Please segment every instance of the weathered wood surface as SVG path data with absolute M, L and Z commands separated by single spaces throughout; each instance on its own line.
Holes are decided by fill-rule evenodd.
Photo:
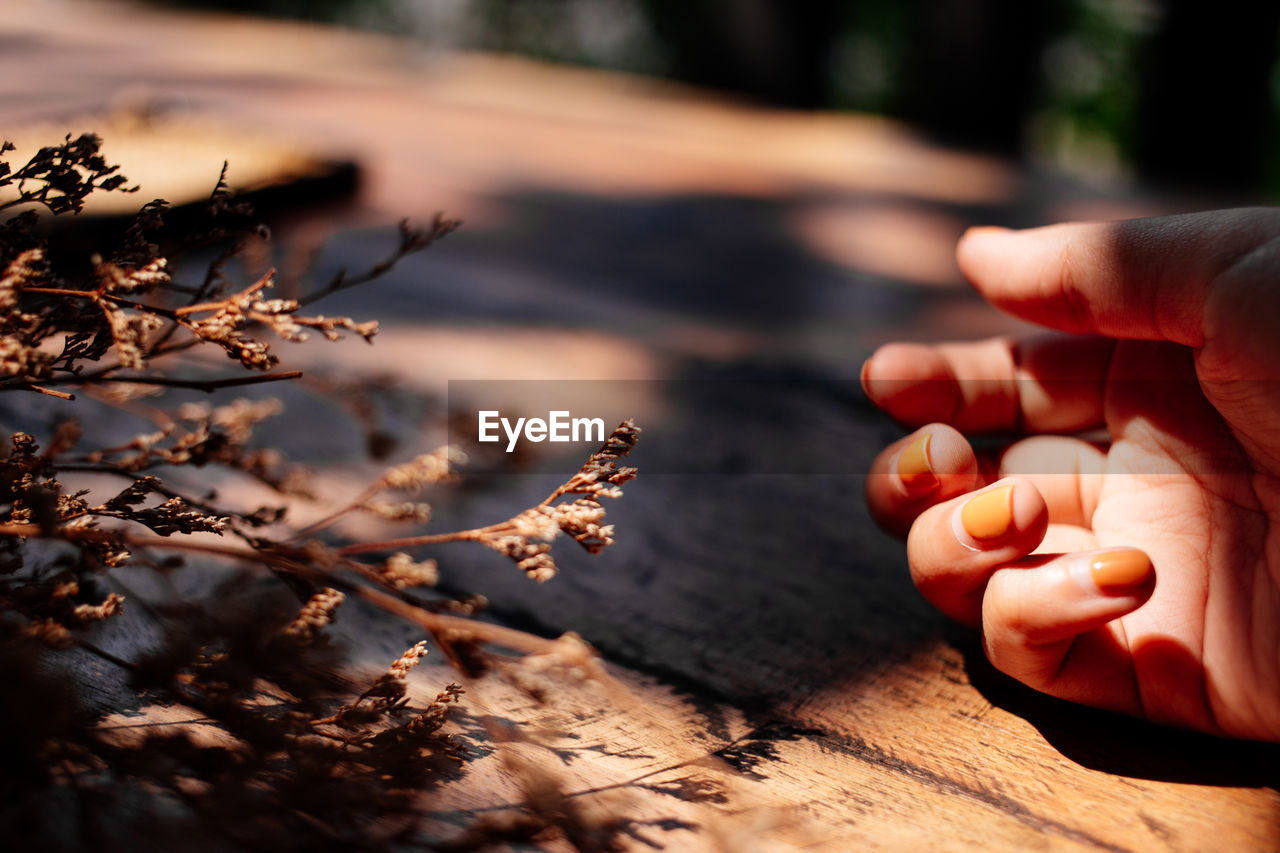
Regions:
M 1009 166 L 930 147 L 897 128 L 866 118 L 773 114 L 643 82 L 483 58 L 423 59 L 401 44 L 305 27 L 177 16 L 103 4 L 61 4 L 55 20 L 42 4 L 14 4 L 5 15 L 0 71 L 0 115 L 8 124 L 99 110 L 125 85 L 181 100 L 200 115 L 317 144 L 362 163 L 365 179 L 359 200 L 328 218 L 295 221 L 293 236 L 329 235 L 334 223 L 375 225 L 444 208 L 473 220 L 465 231 L 400 267 L 382 286 L 346 294 L 325 311 L 383 317 L 387 329 L 375 348 L 304 348 L 294 363 L 351 377 L 394 375 L 409 387 L 441 394 L 448 379 L 630 379 L 600 397 L 608 410 L 634 405 L 646 431 L 635 460 L 646 472 L 611 511 L 620 543 L 592 560 L 561 547 L 563 574 L 535 588 L 499 557 L 458 547 L 440 550 L 446 583 L 487 593 L 497 620 L 549 636 L 574 629 L 601 650 L 628 697 L 569 687 L 551 708 L 537 708 L 498 681 L 470 685 L 462 729 L 478 736 L 484 718 L 518 721 L 532 741 L 481 753 L 464 776 L 425 799 L 442 836 L 467 815 L 522 799 L 512 762 L 536 762 L 585 808 L 633 815 L 636 849 L 1268 850 L 1280 847 L 1276 748 L 1216 741 L 1078 708 L 1031 693 L 989 670 L 972 637 L 933 614 L 910 587 L 901 546 L 874 529 L 862 508 L 860 470 L 893 431 L 855 393 L 859 360 L 882 339 L 980 335 L 1010 328 L 959 285 L 948 247 L 968 221 L 1034 222 L 1085 212 L 1143 209 Z M 440 528 L 502 519 L 543 494 L 545 479 L 509 476 L 461 494 L 440 511 Z M 374 470 L 355 455 L 333 456 L 354 425 L 299 435 L 301 461 L 329 461 L 324 482 L 344 494 Z M 366 664 L 381 667 L 414 639 L 406 627 L 367 613 L 337 623 Z M 349 231 L 329 240 L 321 271 L 378 257 L 385 235 Z M 306 394 L 288 394 L 293 427 L 315 422 Z M 451 676 L 438 665 L 416 676 L 425 696 Z M 716 380 L 723 394 L 695 393 L 675 379 Z M 424 433 L 402 453 L 431 448 L 442 436 Z

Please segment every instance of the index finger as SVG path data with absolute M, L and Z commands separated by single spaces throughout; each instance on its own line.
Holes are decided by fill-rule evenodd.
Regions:
M 1018 231 L 987 227 L 971 229 L 961 240 L 956 253 L 961 269 L 987 301 L 1007 312 L 1042 325 L 1073 333 L 1097 333 L 1117 338 L 1166 340 L 1194 347 L 1206 344 L 1206 303 L 1213 288 L 1236 265 L 1280 236 L 1280 211 L 1267 208 L 1248 208 L 1104 223 L 1071 223 Z

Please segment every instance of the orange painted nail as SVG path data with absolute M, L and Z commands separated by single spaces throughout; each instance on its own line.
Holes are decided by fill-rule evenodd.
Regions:
M 918 437 L 901 452 L 897 462 L 897 474 L 904 487 L 911 492 L 923 492 L 935 488 L 939 482 L 933 471 L 929 454 L 930 435 L 927 433 Z
M 976 540 L 991 540 L 999 538 L 1008 532 L 1013 523 L 1012 508 L 1013 485 L 1009 484 L 977 495 L 969 500 L 961 510 L 961 522 L 966 532 Z
M 1150 576 L 1153 568 L 1149 558 L 1143 551 L 1131 548 L 1124 548 L 1099 553 L 1094 556 L 1090 566 L 1091 575 L 1096 585 L 1103 590 L 1117 590 L 1135 587 L 1144 583 Z

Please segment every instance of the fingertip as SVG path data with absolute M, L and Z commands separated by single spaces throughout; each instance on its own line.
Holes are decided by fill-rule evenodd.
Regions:
M 1021 477 L 1008 477 L 998 481 L 966 498 L 951 514 L 952 531 L 957 541 L 969 551 L 987 551 L 1006 548 L 1015 543 L 1029 553 L 1043 538 L 1049 522 L 1048 507 L 1042 495 L 1033 483 Z
M 983 598 L 982 623 L 986 653 L 995 667 L 1037 689 L 1070 698 L 1095 693 L 1098 686 L 1072 682 L 1074 671 L 1064 671 L 1064 662 L 1075 641 L 1142 607 L 1155 591 L 1155 571 L 1146 553 L 1134 548 L 1113 548 L 1072 554 L 1031 558 L 1002 568 L 993 574 Z
M 932 423 L 918 430 L 896 455 L 895 471 L 907 494 L 937 493 L 935 500 L 962 494 L 972 488 L 978 472 L 978 460 L 968 439 L 956 429 L 944 423 Z M 919 472 L 923 467 L 928 473 L 917 481 L 924 489 L 913 488 L 912 473 Z
M 957 242 L 956 253 L 957 261 L 962 271 L 971 280 L 982 270 L 990 257 L 1001 250 L 1001 242 L 1016 232 L 1001 226 L 982 225 L 969 227 Z
M 916 517 L 930 506 L 965 493 L 973 488 L 978 476 L 978 461 L 968 440 L 959 432 L 947 424 L 929 424 L 886 448 L 873 463 L 866 485 L 867 500 L 873 516 L 882 527 L 896 535 L 904 535 Z
M 1047 506 L 1033 484 L 1020 478 L 1010 478 L 930 508 L 911 526 L 907 543 L 908 558 L 914 583 L 925 598 L 944 613 L 965 624 L 976 625 L 981 621 L 984 589 L 991 574 L 1012 561 L 1027 557 L 1043 540 L 1048 524 Z
M 864 362 L 861 372 L 862 389 L 870 400 L 900 423 L 912 427 L 951 420 L 961 405 L 961 395 L 955 376 L 945 358 L 934 347 L 913 343 L 890 343 L 880 347 Z
M 913 474 L 926 470 L 928 476 L 917 481 L 929 491 L 936 490 L 948 496 L 960 495 L 973 487 L 978 468 L 978 460 L 967 438 L 955 428 L 943 423 L 930 423 L 906 438 L 893 455 L 893 470 L 908 493 L 921 491 L 912 489 Z
M 1087 594 L 1111 597 L 1130 597 L 1146 599 L 1153 592 L 1156 578 L 1153 564 L 1148 555 L 1140 549 L 1129 547 L 1120 547 L 1101 550 L 1079 556 L 1070 564 L 1073 577 Z
M 922 494 L 933 491 L 939 484 L 936 465 L 931 451 L 932 431 L 923 430 L 901 450 L 891 468 L 898 480 L 898 483 L 907 494 Z

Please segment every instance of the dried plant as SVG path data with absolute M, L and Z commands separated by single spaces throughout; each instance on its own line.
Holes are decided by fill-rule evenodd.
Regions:
M 284 505 L 241 511 L 173 485 L 175 471 L 214 465 L 288 495 L 308 495 L 309 478 L 280 450 L 258 444 L 255 435 L 282 406 L 274 399 L 164 405 L 163 393 L 183 388 L 206 392 L 299 378 L 298 371 L 281 370 L 267 334 L 292 343 L 310 336 L 375 338 L 377 321 L 298 313 L 323 296 L 369 281 L 458 226 L 442 216 L 422 231 L 403 224 L 395 251 L 364 274 L 341 275 L 297 300 L 270 298 L 274 272 L 238 285 L 228 268 L 264 232 L 228 188 L 225 167 L 201 216 L 187 234 L 169 233 L 165 201 L 146 203 L 111 256 L 52 258 L 36 227 L 36 209 L 74 214 L 93 191 L 134 191 L 100 153 L 100 141 L 90 133 L 40 151 L 19 169 L 0 162 L 0 188 L 17 192 L 0 207 L 20 211 L 0 225 L 0 392 L 56 398 L 54 423 L 23 423 L 0 460 L 0 672 L 6 680 L 0 703 L 0 818 L 8 841 L 47 848 L 129 847 L 129 830 L 153 842 L 179 838 L 184 849 L 272 845 L 379 848 L 410 836 L 418 793 L 458 772 L 467 749 L 441 729 L 464 691 L 452 683 L 422 707 L 414 705 L 406 677 L 432 644 L 469 677 L 494 668 L 532 684 L 550 667 L 605 677 L 590 647 L 574 635 L 549 640 L 470 618 L 485 605 L 481 595 L 450 598 L 431 592 L 442 569 L 420 550 L 443 542 L 472 541 L 504 554 L 536 582 L 556 574 L 550 542 L 563 532 L 593 554 L 614 542 L 603 500 L 617 498 L 636 470 L 622 465 L 640 430 L 624 421 L 583 467 L 540 503 L 500 523 L 469 530 L 374 541 L 344 541 L 335 522 L 355 512 L 408 524 L 426 524 L 432 512 L 418 492 L 454 478 L 455 456 L 447 448 L 391 467 L 338 511 L 301 529 L 288 527 Z M 404 618 L 425 636 L 364 689 L 349 675 L 327 629 L 350 598 Z M 148 709 L 178 709 L 215 730 L 213 739 L 193 737 L 190 727 L 106 728 L 73 686 L 90 657 L 111 666 Z M 196 567 L 230 562 L 242 568 L 205 597 L 153 601 L 130 593 L 122 572 L 149 572 L 162 583 L 191 560 Z M 127 438 L 76 415 L 85 400 L 147 419 L 147 430 Z M 102 648 L 107 628 L 133 607 L 150 628 L 125 657 Z M 213 262 L 192 282 L 181 281 L 172 258 L 200 246 L 218 249 Z M 188 353 L 219 350 L 239 369 L 217 376 Z M 98 832 L 104 812 L 113 813 L 110 843 Z M 143 791 L 164 804 L 138 809 Z M 480 824 L 466 835 L 467 845 L 486 836 Z M 90 474 L 94 489 L 76 487 Z M 270 583 L 250 583 L 262 571 Z

